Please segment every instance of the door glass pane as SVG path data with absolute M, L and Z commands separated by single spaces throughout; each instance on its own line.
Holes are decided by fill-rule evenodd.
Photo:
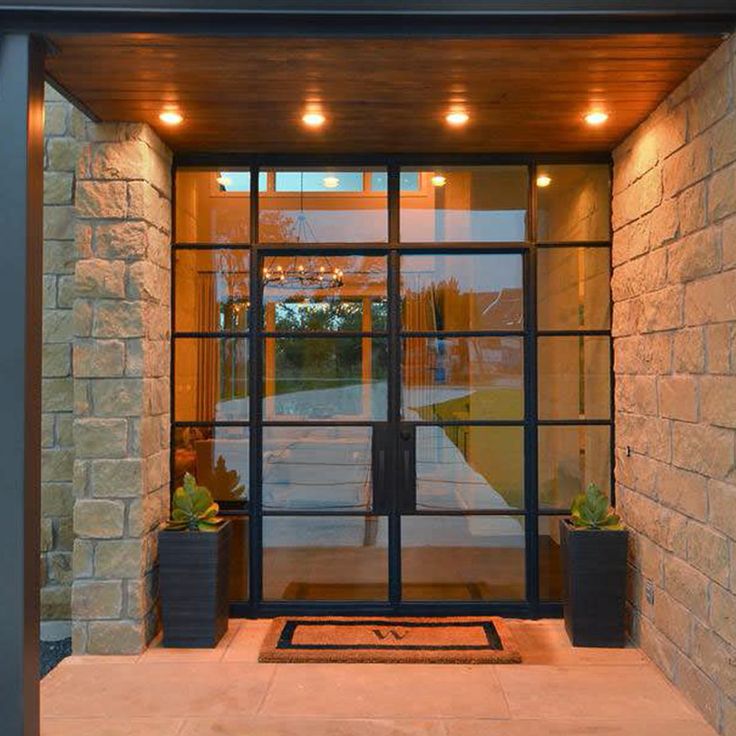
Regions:
M 359 337 L 317 338 L 311 337 L 268 338 L 264 340 L 264 416 L 269 419 L 300 420 L 326 420 L 385 419 L 387 412 L 387 340 Z
M 479 337 L 461 338 L 419 337 L 402 339 L 402 415 L 405 420 L 438 421 L 457 421 L 477 419 L 522 419 L 524 414 L 523 379 L 523 339 L 515 337 Z
M 400 201 L 401 241 L 406 242 L 518 242 L 526 240 L 526 223 L 528 196 L 527 168 L 518 166 L 448 167 L 405 171 L 419 174 L 419 191 L 402 190 Z
M 610 415 L 611 394 L 610 389 L 610 338 L 601 336 L 558 336 L 554 337 L 540 337 L 538 341 L 538 370 L 539 416 L 543 419 L 608 419 Z
M 250 187 L 244 185 L 250 178 L 249 172 L 222 172 L 218 170 L 190 169 L 179 168 L 176 173 L 176 199 L 175 214 L 177 243 L 248 243 L 250 236 Z
M 525 541 L 523 516 L 404 516 L 401 521 L 402 563 L 402 595 L 405 600 L 456 600 L 479 601 L 520 600 L 525 597 Z
M 543 330 L 609 329 L 610 323 L 610 251 L 607 247 L 583 248 L 554 247 L 550 248 L 539 248 L 537 252 L 538 276 L 537 281 L 538 327 Z
M 268 331 L 351 331 L 358 332 L 385 331 L 387 327 L 386 256 L 307 256 L 279 256 L 266 259 L 264 269 L 266 280 L 264 287 L 264 328 Z M 330 286 L 338 280 L 340 285 Z
M 266 243 L 282 242 L 299 243 L 386 242 L 388 234 L 387 196 L 385 192 L 369 190 L 370 169 L 354 169 L 337 171 L 284 169 L 268 171 L 275 184 L 275 189 L 261 194 L 259 201 L 259 241 Z
M 610 238 L 610 167 L 606 164 L 584 164 L 580 165 L 565 165 L 539 166 L 537 172 L 537 185 L 538 207 L 537 213 L 538 239 L 543 242 L 588 241 L 604 241 Z M 542 176 L 546 177 L 544 186 L 538 185 Z
M 217 427 L 175 427 L 174 432 L 174 468 L 173 487 L 182 485 L 184 474 L 188 472 L 195 476 L 198 484 L 208 488 L 217 502 L 229 506 L 244 506 L 249 498 L 249 429 L 242 427 L 221 426 Z
M 370 511 L 372 507 L 372 429 L 368 427 L 264 427 L 263 434 L 263 509 L 331 511 Z
M 416 427 L 416 483 L 417 509 L 421 511 L 511 509 L 524 507 L 524 435 L 522 427 L 454 426 Z
M 538 524 L 539 534 L 539 571 L 540 599 L 546 601 L 561 601 L 563 589 L 563 575 L 561 555 L 560 528 L 559 530 L 560 516 L 540 516 Z
M 241 332 L 248 330 L 248 315 L 250 306 L 249 291 L 249 252 L 245 250 L 229 250 L 176 250 L 175 255 L 175 330 L 182 332 Z
M 184 422 L 201 421 L 206 422 L 247 420 L 249 412 L 248 395 L 248 340 L 239 338 L 178 338 L 174 339 L 175 393 L 175 420 Z
M 263 520 L 263 594 L 265 600 L 344 600 L 385 601 L 388 597 L 388 538 L 386 518 L 373 516 L 335 516 L 313 517 L 265 516 Z
M 595 482 L 603 492 L 610 495 L 611 456 L 610 439 L 610 428 L 606 426 L 539 426 L 539 503 L 542 507 L 568 510 L 574 497 L 588 486 L 590 482 Z
M 451 331 L 518 330 L 523 329 L 523 267 L 521 254 L 423 254 L 401 256 L 402 329 L 408 331 Z
M 247 601 L 249 596 L 249 572 L 248 568 L 249 552 L 249 518 L 241 516 L 228 516 L 232 528 L 232 532 L 229 553 L 229 601 Z

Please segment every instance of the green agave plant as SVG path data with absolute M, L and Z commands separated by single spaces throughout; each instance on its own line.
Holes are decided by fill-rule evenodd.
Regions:
M 572 503 L 571 512 L 572 522 L 575 528 L 614 531 L 624 529 L 620 518 L 609 504 L 608 498 L 595 483 L 591 483 L 584 492 L 576 496 Z
M 210 491 L 204 486 L 198 486 L 193 475 L 186 473 L 184 477 L 183 486 L 176 489 L 173 497 L 171 519 L 168 524 L 168 528 L 174 530 L 205 531 L 214 531 L 222 523 L 223 519 L 217 516 L 219 509 L 218 504 L 213 501 Z

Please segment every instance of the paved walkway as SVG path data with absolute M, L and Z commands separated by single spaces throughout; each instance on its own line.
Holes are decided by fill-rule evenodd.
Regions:
M 156 645 L 139 657 L 70 657 L 42 681 L 42 736 L 712 736 L 716 733 L 637 649 L 598 650 L 570 648 L 560 621 L 509 622 L 526 663 L 519 665 L 483 666 L 443 665 L 363 665 L 257 664 L 257 655 L 268 621 L 233 621 L 225 639 L 215 650 L 166 650 Z

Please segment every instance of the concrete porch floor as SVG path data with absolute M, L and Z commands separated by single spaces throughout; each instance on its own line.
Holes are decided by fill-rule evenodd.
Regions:
M 233 620 L 224 639 L 215 650 L 166 650 L 156 643 L 141 656 L 124 657 L 74 656 L 65 660 L 41 682 L 42 736 L 353 736 L 420 736 L 714 736 L 715 732 L 639 650 L 572 649 L 560 621 L 510 621 L 508 625 L 522 652 L 524 664 L 495 666 L 340 664 L 259 664 L 256 656 L 270 621 Z

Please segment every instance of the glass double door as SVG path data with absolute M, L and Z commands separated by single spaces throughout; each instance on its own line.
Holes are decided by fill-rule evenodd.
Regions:
M 258 302 L 253 305 L 257 393 L 251 427 L 258 461 L 251 503 L 257 526 L 254 542 L 260 603 L 302 603 L 305 611 L 318 602 L 349 609 L 455 603 L 523 602 L 526 596 L 525 451 L 526 447 L 524 261 L 523 251 L 313 250 L 301 245 L 293 250 L 261 250 L 258 255 Z

